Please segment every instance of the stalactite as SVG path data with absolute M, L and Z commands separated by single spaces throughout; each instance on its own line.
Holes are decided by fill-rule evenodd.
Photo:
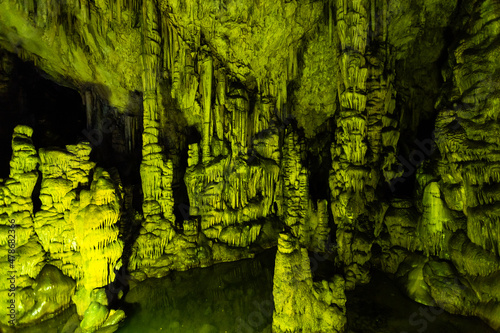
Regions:
M 210 147 L 212 132 L 211 134 L 210 128 L 212 109 L 212 87 L 213 67 L 212 60 L 211 56 L 207 56 L 202 62 L 201 75 L 202 75 L 201 82 L 201 88 L 203 92 L 202 97 L 203 121 L 202 152 L 202 160 L 204 164 L 210 160 Z

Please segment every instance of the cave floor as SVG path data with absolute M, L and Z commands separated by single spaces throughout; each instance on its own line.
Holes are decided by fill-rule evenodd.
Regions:
M 199 268 L 184 272 L 174 272 L 160 279 L 147 279 L 130 290 L 125 299 L 125 309 L 128 317 L 117 332 L 122 333 L 183 332 L 220 333 L 271 333 L 272 313 L 272 281 L 274 265 L 275 250 L 268 250 L 252 259 L 215 265 L 207 268 Z M 412 301 L 402 294 L 394 283 L 381 272 L 373 271 L 371 282 L 367 285 L 358 287 L 353 291 L 347 293 L 348 333 L 432 333 L 436 332 L 477 333 L 493 333 L 494 331 L 477 318 L 470 318 L 453 315 L 443 312 L 434 316 L 429 308 Z M 74 306 L 59 315 L 36 326 L 19 330 L 20 333 L 48 333 L 57 332 L 72 333 L 78 324 Z M 429 318 L 420 314 L 420 308 L 428 310 Z M 414 312 L 413 320 L 409 319 Z

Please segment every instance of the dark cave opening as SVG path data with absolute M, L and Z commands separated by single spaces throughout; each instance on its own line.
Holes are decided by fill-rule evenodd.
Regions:
M 332 278 L 336 274 L 343 274 L 335 264 L 334 260 L 335 256 L 335 253 L 329 252 L 321 253 L 308 251 L 311 270 L 313 281 L 317 281 L 328 280 Z
M 332 164 L 332 159 L 330 151 L 332 141 L 331 128 L 333 128 L 334 119 L 330 117 L 318 130 L 318 134 L 310 140 L 307 139 L 306 146 L 311 148 L 307 150 L 305 164 L 309 170 L 315 170 L 309 174 L 309 193 L 316 206 L 318 200 L 326 200 L 330 201 L 330 189 L 329 181 L 330 171 Z
M 33 212 L 34 214 L 39 211 L 40 211 L 42 204 L 40 198 L 40 194 L 42 178 L 40 175 L 37 180 L 36 184 L 33 190 L 31 198 L 33 203 Z
M 311 197 L 314 203 L 319 200 L 328 199 L 329 197 L 329 185 L 328 181 L 329 175 L 329 170 L 326 166 L 328 165 L 328 158 L 325 159 L 326 155 L 321 156 L 312 154 L 308 152 L 308 156 L 309 166 L 310 170 L 316 170 L 310 173 L 309 182 L 309 188 Z M 331 160 L 330 163 L 331 166 Z
M 378 243 L 374 243 L 371 248 L 371 255 L 375 258 L 379 258 L 383 253 L 383 251 L 381 247 Z
M 179 169 L 181 173 L 179 176 L 180 181 L 178 182 L 177 186 L 174 190 L 174 214 L 177 226 L 180 230 L 182 227 L 182 221 L 190 219 L 189 210 L 189 199 L 188 192 L 184 178 L 185 173 L 188 166 L 188 152 L 190 144 L 199 143 L 201 142 L 201 135 L 198 131 L 195 126 L 190 126 L 185 129 L 186 144 L 184 148 L 180 150 Z
M 12 152 L 10 144 L 14 127 L 18 125 L 26 125 L 33 128 L 33 141 L 36 148 L 55 146 L 63 147 L 68 144 L 73 144 L 77 142 L 85 125 L 85 114 L 80 94 L 73 89 L 59 85 L 48 78 L 47 74 L 38 69 L 30 62 L 24 62 L 15 55 L 4 51 L 0 51 L 0 56 L 10 62 L 10 71 L 1 73 L 7 88 L 0 91 L 0 105 L 3 115 L 0 125 L 0 140 L 5 143 L 0 146 L 0 155 L 10 159 Z M 0 172 L 4 175 L 8 175 L 10 170 L 9 163 L 1 163 Z

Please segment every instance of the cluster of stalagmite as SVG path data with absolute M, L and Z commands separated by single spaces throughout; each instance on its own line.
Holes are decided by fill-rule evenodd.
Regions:
M 442 179 L 442 191 L 447 204 L 452 210 L 462 212 L 467 218 L 467 235 L 472 242 L 497 255 L 500 253 L 500 235 L 498 227 L 498 206 L 500 175 L 498 171 L 497 152 L 500 143 L 495 133 L 498 127 L 497 120 L 499 99 L 497 94 L 500 89 L 496 73 L 500 66 L 492 57 L 499 51 L 490 34 L 497 27 L 488 23 L 497 17 L 498 4 L 488 1 L 483 4 L 478 2 L 468 10 L 481 16 L 477 20 L 469 19 L 463 30 L 474 36 L 462 39 L 459 46 L 454 50 L 454 59 L 452 77 L 456 83 L 449 97 L 453 104 L 441 110 L 436 121 L 436 143 L 443 157 L 438 166 L 438 172 Z M 469 50 L 481 50 L 479 55 L 470 55 Z M 485 58 L 484 62 L 478 58 Z
M 15 319 L 13 323 L 8 323 L 8 313 L 3 313 L 2 324 L 29 324 L 43 319 L 68 307 L 72 301 L 77 304 L 79 315 L 86 320 L 85 332 L 95 331 L 104 322 L 96 323 L 92 315 L 86 314 L 87 307 L 82 307 L 80 302 L 86 300 L 74 297 L 75 291 L 98 289 L 110 283 L 114 278 L 115 265 L 121 256 L 123 245 L 119 239 L 116 226 L 120 213 L 120 194 L 115 186 L 117 182 L 105 171 L 89 161 L 90 148 L 88 143 L 70 146 L 65 149 L 41 149 L 38 155 L 31 140 L 33 130 L 26 126 L 18 126 L 13 130 L 11 170 L 9 177 L 2 185 L 2 214 L 5 224 L 5 243 L 1 246 L 5 254 L 5 281 L 10 283 L 1 289 L 6 299 L 15 298 Z M 41 204 L 40 210 L 33 214 L 32 193 L 39 177 L 41 172 L 41 184 L 39 197 Z M 106 320 L 110 311 L 105 308 Z M 93 181 L 89 179 L 93 171 Z M 6 325 L 4 330 L 11 331 Z M 9 244 L 9 233 L 12 239 Z
M 40 169 L 42 176 L 40 195 L 41 207 L 35 217 L 35 229 L 45 250 L 52 255 L 49 263 L 61 269 L 63 273 L 75 279 L 82 279 L 84 271 L 80 269 L 82 261 L 75 235 L 75 226 L 68 218 L 72 203 L 77 197 L 78 189 L 89 185 L 90 172 L 95 168 L 95 164 L 88 159 L 91 149 L 89 145 L 82 144 L 74 146 L 68 146 L 67 150 L 53 149 L 40 149 Z
M 499 17 L 499 5 L 492 1 L 471 1 L 468 7 L 463 8 L 463 17 L 468 17 L 455 29 L 466 33 L 453 51 L 448 81 L 454 83 L 447 97 L 451 104 L 441 106 L 436 123 L 435 140 L 441 156 L 434 173 L 440 181 L 426 184 L 426 189 L 430 187 L 438 205 L 434 204 L 424 210 L 424 220 L 426 213 L 434 215 L 432 220 L 427 219 L 425 225 L 432 229 L 435 237 L 429 245 L 434 245 L 438 235 L 443 235 L 439 246 L 445 249 L 440 253 L 440 257 L 449 257 L 459 274 L 455 275 L 466 284 L 461 294 L 467 294 L 471 306 L 466 306 L 455 298 L 445 309 L 453 313 L 472 313 L 483 318 L 496 329 L 500 327 L 499 315 L 500 309 L 498 288 L 491 288 L 484 297 L 477 298 L 469 295 L 484 292 L 485 287 L 491 279 L 495 279 L 498 274 L 500 243 L 498 200 L 500 196 L 497 150 L 500 143 L 496 134 L 499 97 L 498 77 L 494 75 L 500 67 L 493 55 L 498 53 L 499 49 L 493 39 L 498 30 L 498 24 L 493 22 Z M 443 300 L 446 296 L 430 281 L 431 295 L 438 301 Z M 471 258 L 476 258 L 476 264 L 470 263 Z M 424 191 L 424 205 L 427 198 Z M 429 236 L 425 232 L 422 237 Z
M 121 193 L 119 178 L 114 178 L 107 172 L 88 159 L 92 148 L 87 142 L 74 145 L 69 145 L 64 149 L 40 149 L 40 170 L 42 177 L 40 193 L 41 209 L 36 213 L 34 222 L 35 230 L 45 251 L 51 255 L 48 263 L 60 269 L 64 274 L 76 280 L 77 294 L 72 299 L 77 306 L 79 317 L 86 318 L 86 331 L 98 328 L 104 322 L 94 322 L 86 312 L 91 292 L 105 286 L 114 280 L 118 262 L 123 252 L 123 243 L 118 237 L 118 220 L 120 216 Z M 106 317 L 110 313 L 106 308 Z
M 114 278 L 113 268 L 121 255 L 123 245 L 118 238 L 118 230 L 116 226 L 120 213 L 120 195 L 118 186 L 119 179 L 112 179 L 109 173 L 101 168 L 96 168 L 95 163 L 88 160 L 91 149 L 88 143 L 83 143 L 76 145 L 68 145 L 65 150 L 59 149 L 40 149 L 40 170 L 42 174 L 42 179 L 40 193 L 41 209 L 36 213 L 34 222 L 35 230 L 45 251 L 51 255 L 49 263 L 59 268 L 65 274 L 91 289 L 103 286 L 111 282 Z
M 492 30 L 497 24 L 490 25 L 498 15 L 498 5 L 492 2 L 471 1 L 466 6 L 460 7 L 459 16 L 464 18 L 461 24 L 454 28 L 454 33 L 463 35 L 450 55 L 449 66 L 443 73 L 446 88 L 436 106 L 437 117 L 432 138 L 424 139 L 413 155 L 429 156 L 432 161 L 422 163 L 416 170 L 416 202 L 408 200 L 393 201 L 385 216 L 384 222 L 389 238 L 377 240 L 383 249 L 382 267 L 396 276 L 412 298 L 424 304 L 437 306 L 451 313 L 478 316 L 496 330 L 500 327 L 499 316 L 500 310 L 498 285 L 492 282 L 499 277 L 498 236 L 498 215 L 495 209 L 498 195 L 498 178 L 496 174 L 496 154 L 498 142 L 495 134 L 498 79 L 493 74 L 498 70 L 498 63 L 491 56 L 499 51 L 492 39 Z M 435 142 L 437 153 L 431 155 L 433 148 L 431 142 Z

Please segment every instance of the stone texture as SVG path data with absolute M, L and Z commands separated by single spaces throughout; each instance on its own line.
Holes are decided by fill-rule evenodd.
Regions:
M 137 143 L 141 140 L 140 184 L 130 184 L 123 190 L 119 174 L 93 163 L 89 143 L 34 149 L 31 130 L 24 125 L 14 129 L 9 177 L 0 184 L 0 266 L 8 267 L 8 226 L 11 219 L 17 221 L 19 285 L 26 288 L 19 314 L 27 323 L 59 311 L 72 301 L 76 304 L 82 332 L 113 331 L 125 314 L 109 310 L 104 289 L 117 279 L 115 269 L 129 272 L 135 281 L 164 276 L 172 270 L 182 270 L 251 257 L 263 249 L 278 245 L 274 284 L 275 308 L 273 322 L 274 331 L 341 332 L 346 328 L 345 291 L 370 281 L 370 267 L 376 266 L 395 278 L 411 298 L 426 305 L 437 305 L 454 314 L 478 316 L 495 329 L 500 328 L 498 286 L 500 239 L 499 220 L 498 123 L 498 2 L 491 0 L 444 1 L 349 0 L 321 1 L 165 1 L 161 0 L 105 1 L 70 0 L 65 2 L 7 0 L 0 2 L 0 46 L 39 67 L 55 81 L 79 90 L 86 108 L 87 126 L 102 130 L 105 112 L 122 120 L 123 136 L 111 131 L 112 148 L 139 154 Z M 29 301 L 45 273 L 61 280 L 68 295 L 49 305 Z M 332 250 L 341 274 L 315 283 L 307 250 L 323 253 Z M 8 62 L 0 66 L 0 96 L 13 81 Z M 34 214 L 32 196 L 40 174 L 40 209 Z M 335 239 L 335 249 L 329 249 L 329 239 Z M 138 194 L 132 194 L 134 185 L 141 188 Z
M 273 315 L 273 332 L 295 332 L 299 331 L 310 332 L 343 332 L 346 324 L 345 307 L 346 300 L 345 295 L 345 280 L 340 276 L 335 274 L 330 281 L 323 280 L 319 282 L 313 282 L 307 249 L 299 245 L 298 239 L 290 234 L 280 233 L 278 244 L 278 251 L 276 257 L 273 292 L 275 307 Z

